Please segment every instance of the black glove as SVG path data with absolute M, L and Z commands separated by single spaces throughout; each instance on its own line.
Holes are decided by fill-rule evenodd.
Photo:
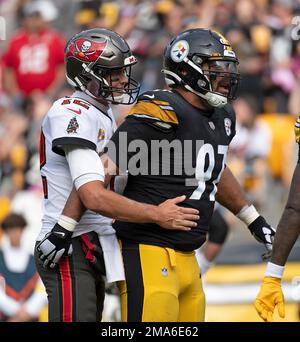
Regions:
M 273 247 L 274 236 L 276 231 L 275 230 L 272 226 L 270 226 L 262 216 L 260 216 L 252 222 L 248 227 L 251 233 L 257 241 L 264 244 L 268 252 L 263 255 L 262 257 L 265 261 L 266 260 L 271 256 L 272 247 Z
M 36 248 L 39 254 L 39 258 L 43 261 L 43 265 L 46 269 L 47 267 L 52 268 L 56 267 L 61 257 L 73 254 L 72 253 L 72 249 L 71 240 L 73 232 L 69 231 L 62 227 L 57 223 L 56 223 L 52 230 L 44 237 L 44 239 L 39 242 Z

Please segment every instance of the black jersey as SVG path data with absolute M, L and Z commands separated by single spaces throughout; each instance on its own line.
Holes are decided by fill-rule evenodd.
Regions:
M 208 230 L 210 221 L 213 211 L 217 186 L 225 166 L 226 156 L 229 144 L 235 134 L 235 115 L 232 108 L 228 105 L 221 109 L 215 109 L 209 113 L 204 112 L 192 106 L 176 92 L 157 90 L 142 94 L 126 119 L 113 136 L 111 141 L 116 144 L 117 156 L 109 153 L 111 157 L 121 169 L 128 169 L 128 182 L 124 192 L 125 196 L 137 201 L 156 205 L 168 199 L 185 194 L 187 199 L 180 205 L 199 209 L 200 219 L 197 227 L 188 232 L 169 230 L 164 229 L 154 224 L 137 224 L 117 221 L 114 225 L 119 238 L 142 243 L 170 247 L 178 250 L 189 251 L 196 249 L 203 243 L 203 238 Z

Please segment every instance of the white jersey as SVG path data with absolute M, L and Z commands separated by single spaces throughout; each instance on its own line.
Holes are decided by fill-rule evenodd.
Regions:
M 116 124 L 111 109 L 100 105 L 82 92 L 76 91 L 71 97 L 67 97 L 57 100 L 50 109 L 44 119 L 42 125 L 40 153 L 41 173 L 44 191 L 44 203 L 42 223 L 42 229 L 37 239 L 40 240 L 51 230 L 57 221 L 63 209 L 73 187 L 73 184 L 67 160 L 64 153 L 63 146 L 74 145 L 91 148 L 99 153 L 105 146 L 116 129 Z M 73 237 L 92 231 L 105 235 L 115 233 L 111 226 L 112 219 L 100 215 L 94 212 L 87 210 L 82 217 L 74 232 Z

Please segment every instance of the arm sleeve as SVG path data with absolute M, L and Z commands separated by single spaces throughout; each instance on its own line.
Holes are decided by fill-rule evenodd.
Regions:
M 104 182 L 105 174 L 103 165 L 99 156 L 96 152 L 88 148 L 83 148 L 80 146 L 64 146 L 65 155 L 68 162 L 70 171 L 74 185 L 77 190 L 83 185 L 89 182 L 94 181 L 99 181 Z

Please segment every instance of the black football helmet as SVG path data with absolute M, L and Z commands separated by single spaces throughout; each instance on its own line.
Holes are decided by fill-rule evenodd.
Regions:
M 140 86 L 138 82 L 131 77 L 131 68 L 138 60 L 133 56 L 127 43 L 119 34 L 107 29 L 94 28 L 89 30 L 83 31 L 73 36 L 66 45 L 65 52 L 66 76 L 69 84 L 74 87 L 79 89 L 95 99 L 102 97 L 108 101 L 115 104 L 130 104 L 134 103 L 139 93 Z M 124 70 L 128 78 L 128 82 L 124 88 L 117 88 L 112 86 L 111 72 L 116 70 Z M 97 81 L 98 85 L 93 92 L 87 86 L 91 80 Z
M 238 88 L 240 77 L 237 70 L 238 60 L 227 39 L 218 32 L 206 29 L 191 29 L 181 33 L 172 40 L 165 50 L 164 57 L 164 66 L 162 71 L 165 75 L 165 79 L 168 86 L 173 87 L 177 85 L 182 86 L 202 98 L 211 106 L 220 108 L 226 105 L 227 101 L 234 99 Z M 226 83 L 227 94 L 225 95 L 213 89 L 213 83 L 218 77 L 222 78 L 222 82 Z M 207 70 L 202 68 L 205 63 Z

